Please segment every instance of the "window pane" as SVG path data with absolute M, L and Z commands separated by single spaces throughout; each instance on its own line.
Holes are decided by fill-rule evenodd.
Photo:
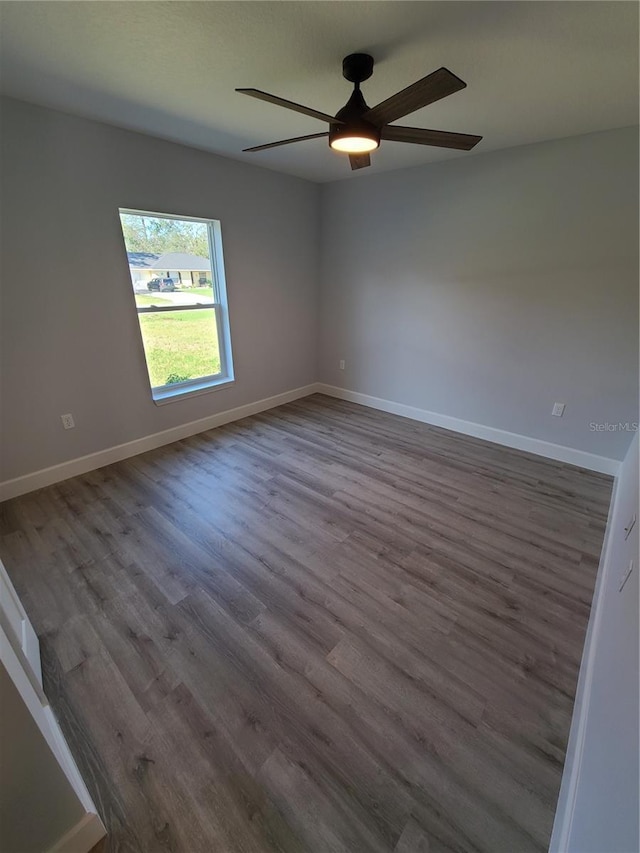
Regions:
M 141 305 L 158 304 L 190 305 L 195 304 L 212 304 L 214 300 L 214 276 L 209 244 L 209 230 L 206 222 L 121 212 L 120 216 L 127 251 L 130 273 L 137 304 Z M 149 296 L 162 297 L 162 302 L 148 300 Z
M 138 315 L 140 323 L 151 386 L 156 387 L 218 374 L 221 370 L 216 317 L 216 309 L 206 309 L 163 312 Z
M 153 397 L 156 402 L 178 399 L 180 395 L 215 387 L 233 381 L 233 368 L 220 228 L 218 220 L 177 217 L 167 214 L 121 209 L 119 213 L 127 256 L 129 271 Z

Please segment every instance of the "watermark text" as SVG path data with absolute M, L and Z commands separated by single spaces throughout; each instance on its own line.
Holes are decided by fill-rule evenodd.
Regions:
M 603 422 L 590 422 L 589 427 L 590 431 L 599 432 L 634 432 L 638 430 L 639 423 L 635 422 L 619 422 L 615 423 Z

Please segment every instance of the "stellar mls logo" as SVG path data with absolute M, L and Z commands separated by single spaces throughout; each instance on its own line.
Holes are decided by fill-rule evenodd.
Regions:
M 637 431 L 639 426 L 637 422 L 621 422 L 615 423 L 603 422 L 605 423 L 590 422 L 589 427 L 590 430 L 596 432 L 633 432 Z

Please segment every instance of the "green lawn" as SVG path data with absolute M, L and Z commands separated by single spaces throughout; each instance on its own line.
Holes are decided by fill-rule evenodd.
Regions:
M 200 286 L 196 287 L 189 288 L 186 292 L 191 294 L 213 297 L 213 290 L 212 286 Z
M 214 309 L 203 309 L 139 315 L 148 369 L 152 386 L 154 387 L 203 376 L 214 375 L 220 372 L 220 357 Z

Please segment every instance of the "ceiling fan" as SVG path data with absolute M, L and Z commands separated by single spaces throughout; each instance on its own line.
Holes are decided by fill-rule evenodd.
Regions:
M 444 67 L 439 69 L 371 108 L 366 103 L 360 89 L 360 83 L 372 76 L 374 60 L 368 53 L 353 53 L 343 59 L 343 76 L 354 84 L 354 90 L 346 105 L 333 116 L 253 88 L 238 88 L 237 92 L 292 110 L 329 123 L 329 131 L 292 138 L 247 148 L 245 152 L 255 152 L 292 143 L 328 136 L 330 147 L 335 151 L 348 153 L 352 170 L 370 166 L 370 152 L 379 147 L 381 139 L 469 151 L 481 140 L 482 136 L 393 125 L 392 122 L 466 87 L 466 83 Z

